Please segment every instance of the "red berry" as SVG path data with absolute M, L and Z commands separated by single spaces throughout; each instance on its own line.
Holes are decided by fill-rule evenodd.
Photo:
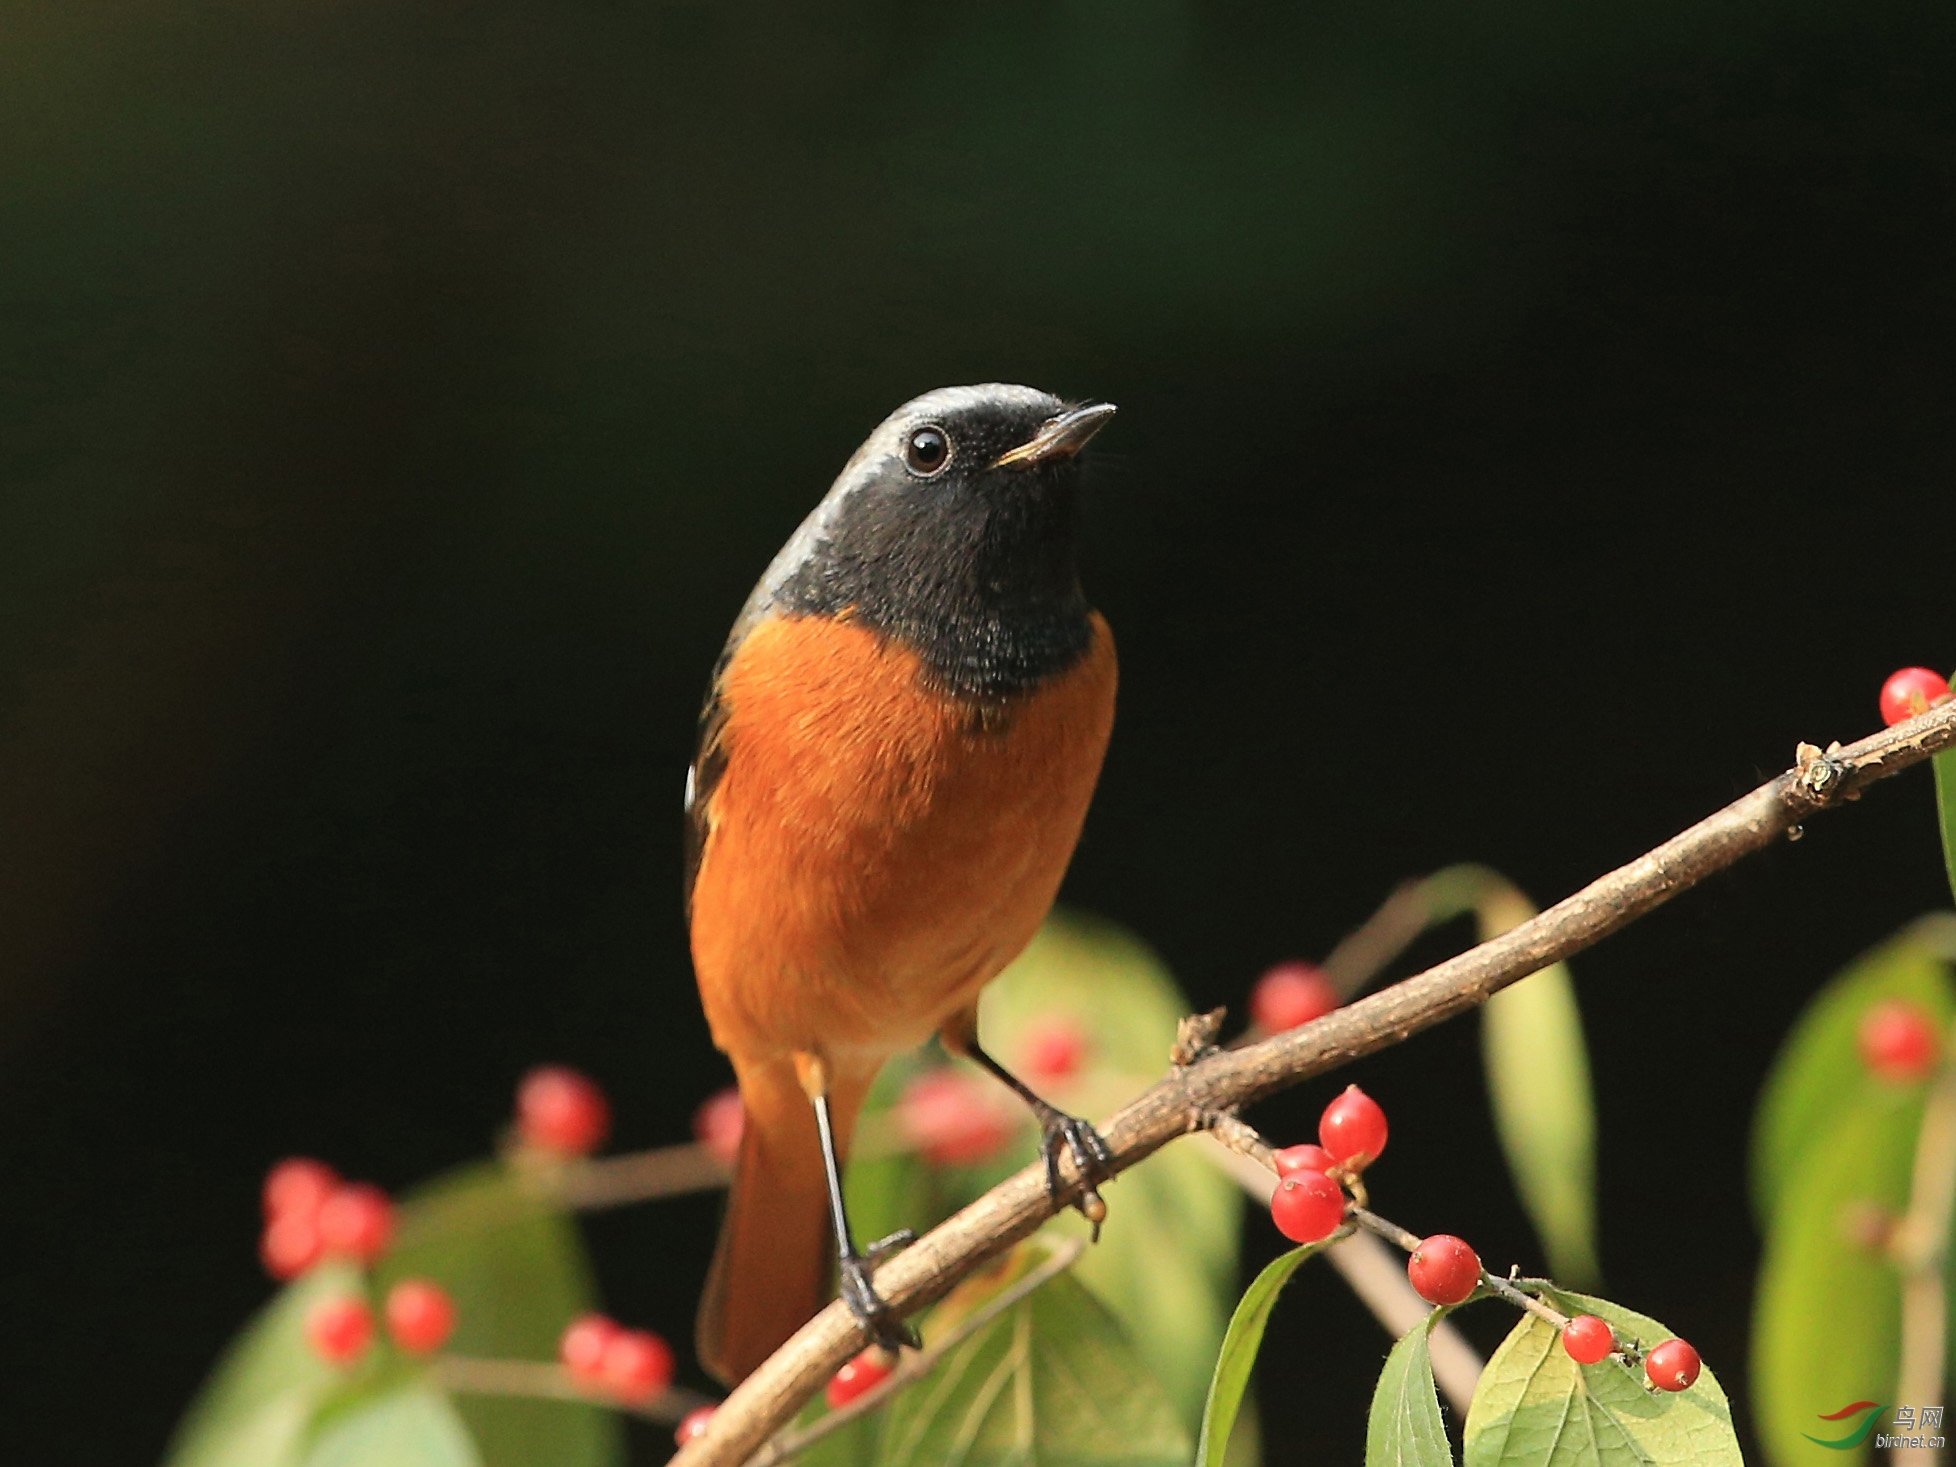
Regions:
M 598 1383 L 605 1352 L 612 1339 L 623 1332 L 618 1324 L 604 1315 L 592 1313 L 574 1319 L 559 1339 L 559 1358 L 569 1373 L 581 1383 L 588 1385 Z
M 326 1299 L 312 1309 L 306 1320 L 306 1336 L 313 1350 L 323 1359 L 335 1365 L 349 1364 L 363 1355 L 371 1343 L 374 1327 L 372 1312 L 364 1300 L 356 1297 L 344 1296 Z
M 1335 988 L 1322 970 L 1309 963 L 1294 961 L 1276 965 L 1263 974 L 1254 987 L 1250 999 L 1250 1014 L 1257 1027 L 1271 1033 L 1282 1032 L 1308 1023 L 1341 1006 L 1341 1000 Z
M 1356 1085 L 1349 1085 L 1323 1112 L 1319 1125 L 1319 1141 L 1339 1166 L 1359 1172 L 1378 1158 L 1385 1148 L 1388 1137 L 1388 1125 L 1383 1109 Z
M 1273 1221 L 1281 1233 L 1297 1243 L 1315 1243 L 1331 1235 L 1342 1223 L 1346 1201 L 1342 1188 L 1322 1172 L 1305 1170 L 1282 1178 L 1272 1196 L 1270 1205 Z
M 384 1192 L 371 1184 L 355 1183 L 340 1187 L 325 1200 L 318 1213 L 319 1235 L 326 1253 L 351 1257 L 363 1263 L 372 1263 L 384 1253 L 392 1239 L 394 1227 L 393 1205 Z
M 879 1384 L 893 1373 L 894 1365 L 887 1352 L 878 1347 L 870 1347 L 843 1365 L 831 1379 L 826 1388 L 826 1400 L 831 1409 L 839 1409 Z
M 323 1250 L 316 1214 L 295 1211 L 274 1217 L 267 1225 L 261 1237 L 260 1258 L 271 1277 L 283 1282 L 297 1277 L 313 1266 L 322 1256 Z
M 695 1138 L 724 1163 L 731 1166 L 737 1157 L 744 1128 L 744 1107 L 737 1087 L 728 1087 L 708 1098 L 696 1111 L 692 1122 Z
M 709 1427 L 716 1410 L 715 1406 L 705 1405 L 693 1409 L 681 1420 L 675 1432 L 676 1442 L 682 1447 L 703 1436 Z
M 1941 1057 L 1937 1029 L 1927 1013 L 1917 1004 L 1900 1000 L 1885 1000 L 1870 1007 L 1863 1017 L 1857 1034 L 1860 1054 L 1869 1071 L 1879 1079 L 1896 1085 L 1918 1082 L 1934 1071 Z
M 900 1127 L 911 1145 L 935 1165 L 968 1165 L 986 1160 L 997 1154 L 1010 1141 L 1015 1117 L 1003 1111 L 999 1102 L 1004 1098 L 976 1077 L 943 1067 L 918 1076 L 907 1085 L 899 1100 L 897 1110 Z
M 1069 1016 L 1055 1014 L 1039 1021 L 1030 1028 L 1023 1041 L 1024 1069 L 1033 1078 L 1051 1083 L 1065 1080 L 1077 1073 L 1090 1047 L 1085 1033 Z
M 629 1329 L 618 1331 L 606 1342 L 599 1365 L 598 1378 L 611 1394 L 626 1404 L 643 1404 L 663 1393 L 671 1384 L 674 1371 L 674 1353 L 664 1340 L 649 1331 Z
M 1702 1364 L 1699 1354 L 1691 1345 L 1680 1339 L 1672 1339 L 1657 1346 L 1648 1353 L 1645 1362 L 1646 1373 L 1652 1384 L 1660 1390 L 1676 1392 L 1689 1388 L 1699 1376 Z
M 428 1279 L 408 1279 L 394 1286 L 386 1299 L 385 1314 L 389 1331 L 398 1346 L 409 1353 L 424 1354 L 439 1350 L 449 1339 L 455 1326 L 456 1312 L 452 1297 L 442 1288 Z
M 1595 1364 L 1607 1358 L 1616 1348 L 1613 1332 L 1610 1325 L 1600 1317 L 1585 1314 L 1572 1318 L 1564 1328 L 1562 1337 L 1565 1350 L 1570 1357 L 1580 1364 Z
M 1408 1259 L 1407 1272 L 1415 1291 L 1430 1303 L 1449 1306 L 1460 1304 L 1470 1297 L 1480 1285 L 1481 1261 L 1473 1248 L 1457 1236 L 1441 1234 L 1424 1238 Z
M 334 1170 L 322 1162 L 306 1157 L 291 1157 L 278 1162 L 267 1174 L 262 1188 L 262 1206 L 267 1220 L 294 1214 L 315 1214 L 326 1199 L 340 1184 L 340 1178 Z
M 1337 1165 L 1330 1153 L 1320 1146 L 1308 1142 L 1276 1150 L 1273 1158 L 1279 1177 L 1286 1177 L 1302 1171 L 1327 1172 Z
M 1951 697 L 1951 686 L 1948 679 L 1930 669 L 1919 667 L 1908 667 L 1891 674 L 1882 687 L 1879 698 L 1880 713 L 1886 725 L 1892 726 L 1922 713 Z
M 563 1066 L 545 1066 L 531 1070 L 520 1083 L 517 1094 L 518 1131 L 523 1143 L 538 1150 L 568 1155 L 587 1155 L 599 1147 L 610 1133 L 611 1109 L 601 1089 L 581 1072 Z

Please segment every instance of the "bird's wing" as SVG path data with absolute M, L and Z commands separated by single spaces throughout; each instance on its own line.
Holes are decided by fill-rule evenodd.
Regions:
M 713 797 L 724 774 L 728 756 L 727 736 L 728 710 L 723 695 L 723 678 L 734 648 L 731 644 L 718 661 L 700 717 L 696 754 L 687 771 L 684 800 L 684 829 L 683 834 L 685 907 L 690 921 L 693 891 L 713 825 Z

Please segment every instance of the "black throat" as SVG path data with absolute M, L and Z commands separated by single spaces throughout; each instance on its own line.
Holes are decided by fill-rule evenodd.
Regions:
M 1069 461 L 1029 472 L 991 471 L 971 481 L 869 483 L 840 501 L 800 563 L 773 590 L 773 611 L 846 617 L 898 640 L 920 655 L 932 686 L 963 699 L 993 704 L 1027 691 L 1076 664 L 1092 645 L 1090 607 L 1079 585 L 1075 561 L 1079 511 L 1077 465 Z

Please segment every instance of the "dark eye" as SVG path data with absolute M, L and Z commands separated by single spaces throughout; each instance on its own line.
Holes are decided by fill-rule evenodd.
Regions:
M 950 443 L 944 432 L 935 426 L 928 426 L 914 431 L 906 442 L 904 453 L 906 464 L 912 471 L 921 475 L 932 475 L 943 467 L 950 457 Z

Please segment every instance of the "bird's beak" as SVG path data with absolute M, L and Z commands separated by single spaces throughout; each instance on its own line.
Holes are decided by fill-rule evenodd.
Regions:
M 1007 452 L 994 461 L 992 468 L 1032 465 L 1075 456 L 1118 410 L 1110 403 L 1093 403 L 1071 409 L 1046 421 L 1029 441 Z

